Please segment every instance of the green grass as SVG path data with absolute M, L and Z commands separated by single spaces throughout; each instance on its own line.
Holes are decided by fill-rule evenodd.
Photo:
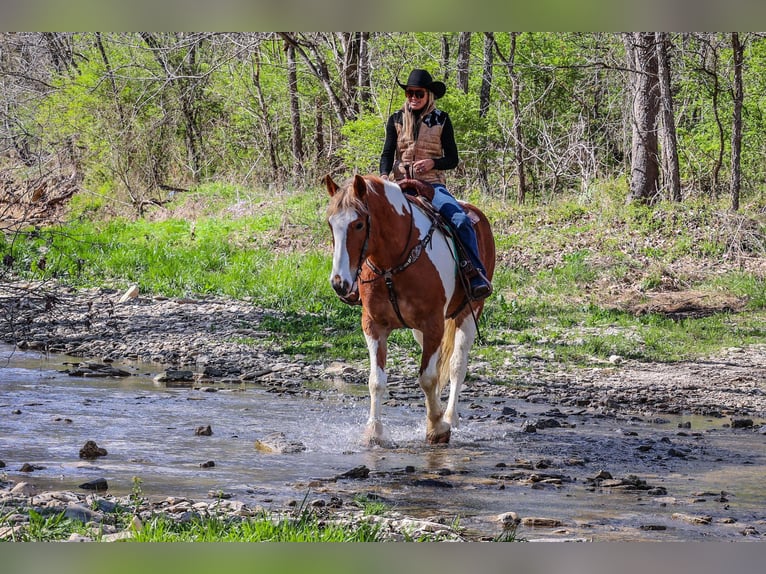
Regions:
M 186 522 L 174 521 L 160 514 L 144 524 L 143 528 L 134 533 L 134 541 L 139 542 L 212 542 L 216 541 L 245 542 L 373 542 L 378 540 L 380 536 L 378 526 L 365 522 L 353 527 L 342 526 L 319 520 L 317 516 L 306 511 L 296 518 L 282 518 L 274 520 L 267 516 L 251 519 L 235 519 L 216 517 L 193 519 Z
M 157 514 L 145 521 L 139 530 L 129 526 L 132 515 L 128 513 L 119 514 L 116 521 L 131 530 L 133 535 L 130 540 L 137 542 L 211 542 L 220 541 L 243 542 L 374 542 L 381 538 L 379 526 L 362 521 L 352 527 L 321 520 L 312 512 L 304 511 L 296 517 L 275 516 L 266 513 L 250 518 L 215 516 L 193 518 L 187 521 L 177 521 L 164 514 Z M 63 512 L 49 515 L 43 515 L 32 509 L 28 509 L 29 521 L 13 535 L 6 537 L 6 541 L 25 542 L 41 542 L 66 540 L 73 533 L 92 537 L 98 541 L 101 537 L 88 530 L 82 522 L 66 518 Z M 12 513 L 0 517 L 0 528 L 10 525 L 9 519 Z

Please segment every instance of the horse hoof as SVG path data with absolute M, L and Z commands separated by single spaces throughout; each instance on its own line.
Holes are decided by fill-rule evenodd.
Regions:
M 368 426 L 362 438 L 361 443 L 363 447 L 370 448 L 374 447 L 391 448 L 395 446 L 393 442 L 384 434 L 382 425 L 379 423 Z
M 433 434 L 427 435 L 426 439 L 429 444 L 448 444 L 450 439 L 451 433 L 451 429 L 448 428 L 446 431 L 438 434 Z

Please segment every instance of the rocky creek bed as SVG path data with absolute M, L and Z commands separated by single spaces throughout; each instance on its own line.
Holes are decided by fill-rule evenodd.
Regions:
M 476 425 L 512 425 L 515 440 L 504 457 L 495 457 L 492 465 L 473 468 L 469 453 L 460 465 L 378 470 L 356 469 L 358 476 L 329 477 L 325 480 L 300 479 L 317 495 L 303 502 L 328 521 L 379 520 L 392 540 L 429 533 L 448 540 L 495 539 L 516 527 L 525 539 L 664 539 L 669 524 L 676 527 L 671 539 L 724 538 L 766 539 L 766 490 L 741 492 L 737 482 L 727 483 L 727 475 L 702 481 L 703 489 L 678 487 L 683 477 L 705 475 L 722 466 L 737 466 L 757 473 L 766 468 L 766 346 L 729 349 L 714 358 L 671 364 L 645 364 L 614 357 L 582 369 L 552 368 L 551 362 L 510 345 L 497 348 L 508 356 L 502 371 L 476 360 L 470 364 L 470 379 L 462 392 L 462 417 Z M 10 291 L 1 295 L 6 318 L 0 325 L 0 340 L 21 349 L 83 358 L 71 367 L 73 377 L 119 376 L 120 361 L 133 360 L 163 365 L 165 385 L 188 386 L 190 392 L 254 383 L 276 394 L 320 399 L 330 393 L 352 395 L 365 410 L 366 364 L 349 364 L 334 358 L 330 347 L 326 361 L 285 355 L 259 326 L 263 318 L 279 316 L 250 302 L 214 298 L 182 299 L 138 296 L 121 299 L 122 293 L 103 289 L 38 296 L 32 292 Z M 63 511 L 91 525 L 102 541 L 130 537 L 130 529 L 118 530 L 109 516 L 130 499 L 103 493 L 41 490 L 13 469 L 16 479 L 2 482 L 0 507 L 19 509 L 0 536 L 7 538 L 24 525 L 26 508 L 37 508 L 46 512 Z M 457 526 L 437 507 L 402 505 L 377 517 L 364 517 L 358 499 L 371 493 L 369 477 L 395 500 L 401 483 L 424 489 L 421 500 L 467 490 L 504 489 L 556 497 L 558 502 L 502 507 Z M 214 513 L 247 517 L 259 512 L 258 505 L 227 493 L 212 492 L 203 501 L 177 495 L 146 501 L 135 513 L 141 520 L 158 511 L 178 520 Z M 593 506 L 608 505 L 609 496 L 630 497 L 636 505 L 662 509 L 662 520 L 636 518 L 628 530 L 595 515 L 574 519 L 545 512 L 567 504 L 567 497 L 607 493 L 606 501 L 594 497 Z M 403 357 L 390 375 L 390 406 L 422 402 L 412 357 Z M 752 453 L 729 452 L 737 441 L 753 446 Z M 590 436 L 598 425 L 610 427 L 611 436 Z M 289 499 L 278 512 L 292 513 L 299 501 Z

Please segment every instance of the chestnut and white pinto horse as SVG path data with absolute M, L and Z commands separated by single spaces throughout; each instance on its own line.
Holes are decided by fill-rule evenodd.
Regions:
M 370 357 L 369 391 L 372 402 L 363 440 L 369 445 L 390 443 L 381 421 L 381 404 L 386 396 L 387 338 L 394 329 L 409 328 L 422 349 L 418 381 L 426 400 L 426 440 L 430 443 L 448 443 L 451 431 L 458 423 L 458 396 L 467 373 L 468 355 L 477 333 L 477 321 L 483 308 L 483 302 L 469 302 L 458 274 L 454 243 L 436 227 L 425 211 L 413 204 L 397 184 L 371 175 L 362 177 L 358 175 L 338 186 L 329 175 L 324 179 L 331 198 L 327 214 L 333 238 L 333 257 L 330 283 L 341 299 L 350 304 L 362 302 L 361 322 Z M 488 278 L 492 277 L 495 265 L 495 246 L 489 222 L 477 208 L 464 203 L 475 215 L 477 239 Z M 442 407 L 440 394 L 448 380 L 451 386 L 446 411 Z

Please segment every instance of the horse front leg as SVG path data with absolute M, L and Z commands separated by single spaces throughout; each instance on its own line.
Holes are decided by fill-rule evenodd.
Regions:
M 426 413 L 426 441 L 431 444 L 443 444 L 449 442 L 451 432 L 450 423 L 444 420 L 440 396 L 440 389 L 438 371 L 438 365 L 440 354 L 439 348 L 441 336 L 416 334 L 416 338 L 420 341 L 423 351 L 418 382 L 425 395 Z
M 382 403 L 387 387 L 386 361 L 387 357 L 387 341 L 388 333 L 382 331 L 371 325 L 362 324 L 370 358 L 370 370 L 368 384 L 370 399 L 370 410 L 362 441 L 365 446 L 390 446 L 392 443 L 385 433 L 381 418 Z

